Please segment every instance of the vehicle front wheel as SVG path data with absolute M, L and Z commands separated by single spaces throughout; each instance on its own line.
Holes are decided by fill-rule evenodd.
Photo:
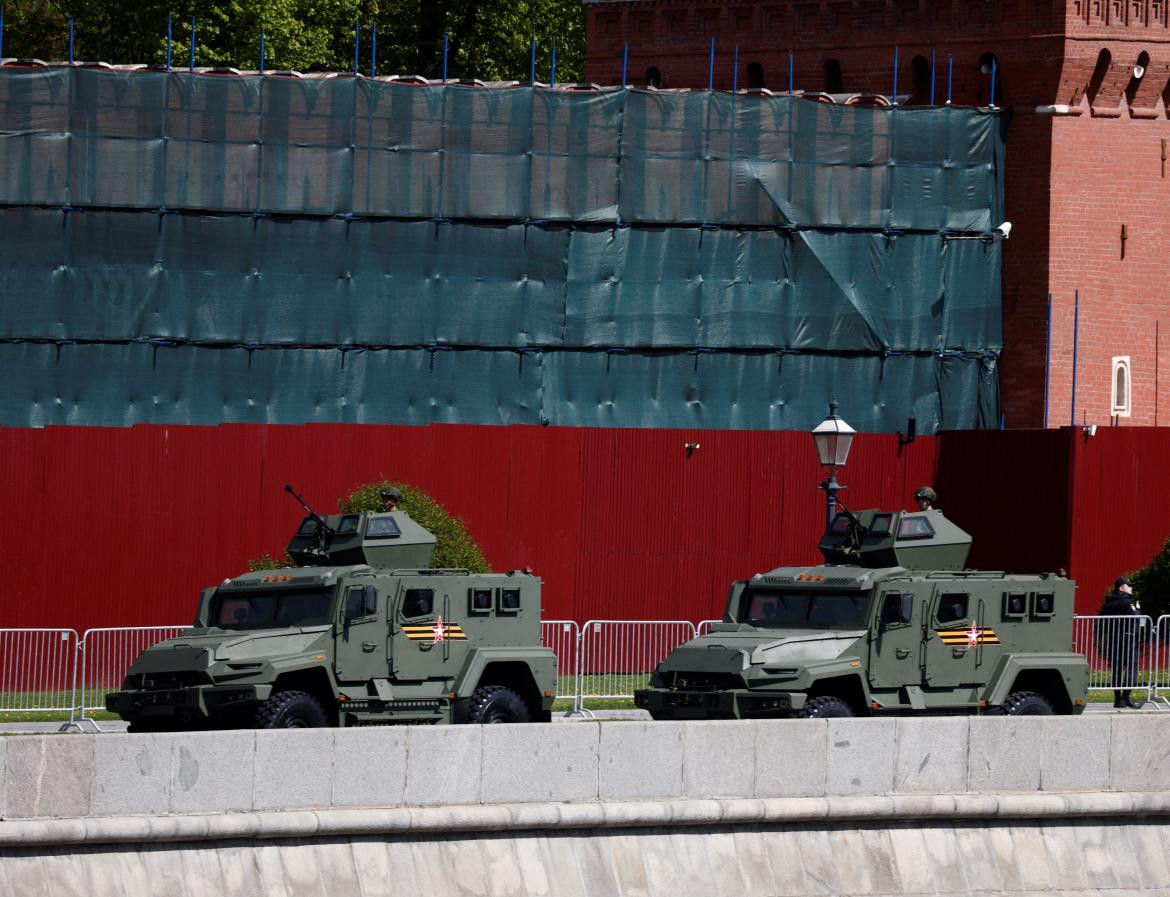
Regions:
M 831 696 L 818 696 L 808 700 L 803 709 L 795 713 L 800 718 L 832 718 L 851 717 L 855 716 L 853 709 L 841 699 Z
M 156 721 L 137 721 L 129 724 L 127 728 L 127 732 L 132 733 L 158 733 L 179 731 L 180 727 L 177 723 L 169 721 L 164 722 Z
M 1054 715 L 1054 710 L 1050 702 L 1043 696 L 1038 693 L 1030 691 L 1022 691 L 1009 694 L 1002 705 L 1003 713 L 1010 716 L 1027 715 Z
M 299 691 L 284 691 L 273 695 L 257 709 L 254 720 L 256 728 L 264 729 L 328 727 L 329 723 L 327 715 L 319 701 L 307 693 Z
M 519 723 L 528 722 L 530 717 L 527 706 L 519 694 L 507 687 L 498 685 L 491 685 L 478 688 L 472 696 L 468 712 L 468 722 L 484 724 L 505 723 Z

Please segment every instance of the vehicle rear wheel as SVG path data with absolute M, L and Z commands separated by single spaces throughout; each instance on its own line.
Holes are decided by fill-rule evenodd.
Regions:
M 329 725 L 327 715 L 317 699 L 302 691 L 284 691 L 273 695 L 257 709 L 254 720 L 256 728 L 264 729 L 325 727 Z
M 1021 715 L 1054 715 L 1054 710 L 1050 702 L 1044 697 L 1038 693 L 1030 691 L 1022 691 L 1009 694 L 1002 705 L 1004 714 L 1012 716 Z
M 797 712 L 797 716 L 803 718 L 831 718 L 852 717 L 856 715 L 849 705 L 841 699 L 831 696 L 818 696 L 808 700 L 803 709 Z
M 468 722 L 484 724 L 503 723 L 521 723 L 529 721 L 529 714 L 527 706 L 519 694 L 510 688 L 498 685 L 491 685 L 478 688 L 472 696 L 468 712 Z

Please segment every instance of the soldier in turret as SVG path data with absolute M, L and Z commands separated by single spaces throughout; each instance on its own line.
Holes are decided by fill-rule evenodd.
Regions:
M 920 511 L 935 510 L 935 504 L 937 501 L 937 494 L 933 488 L 928 486 L 923 486 L 916 490 L 913 497 Z
M 391 486 L 380 490 L 380 497 L 383 503 L 383 510 L 386 512 L 391 512 L 399 510 L 398 505 L 402 498 L 401 491 L 396 487 Z

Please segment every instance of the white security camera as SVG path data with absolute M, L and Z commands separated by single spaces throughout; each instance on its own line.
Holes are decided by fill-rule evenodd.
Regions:
M 996 228 L 1002 235 L 1004 239 L 1008 239 L 1012 228 L 1012 225 L 1010 221 L 1006 221 Z

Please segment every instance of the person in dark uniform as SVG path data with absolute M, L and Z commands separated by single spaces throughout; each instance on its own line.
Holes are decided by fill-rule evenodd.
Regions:
M 398 510 L 398 505 L 402 498 L 401 491 L 396 487 L 391 486 L 381 490 L 380 495 L 383 505 L 383 512 L 390 512 Z
M 1112 669 L 1112 686 L 1115 690 L 1114 707 L 1118 709 L 1137 708 L 1141 705 L 1133 701 L 1130 689 L 1137 685 L 1137 666 L 1139 654 L 1140 621 L 1136 619 L 1141 613 L 1140 606 L 1133 593 L 1132 585 L 1124 576 L 1115 580 L 1113 589 L 1104 598 L 1099 613 L 1102 618 L 1098 622 L 1097 639 L 1099 652 L 1110 662 Z
M 913 495 L 914 501 L 917 503 L 919 511 L 934 510 L 937 500 L 937 494 L 933 488 L 928 486 L 923 486 L 916 490 Z

